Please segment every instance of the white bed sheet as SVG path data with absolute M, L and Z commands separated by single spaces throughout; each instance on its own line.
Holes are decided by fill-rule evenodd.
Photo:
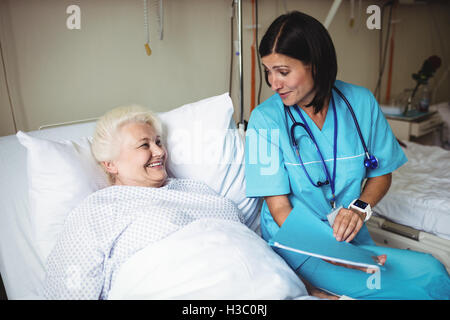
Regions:
M 41 291 L 44 274 L 44 267 L 40 261 L 33 243 L 31 225 L 29 218 L 28 189 L 26 166 L 26 150 L 18 141 L 15 135 L 0 137 L 0 218 L 0 271 L 7 294 L 9 299 L 42 299 Z M 92 136 L 96 122 L 87 123 L 65 126 L 63 131 L 60 127 L 30 132 L 32 136 L 54 140 L 65 139 L 76 140 L 82 137 Z
M 393 178 L 391 188 L 384 198 L 378 203 L 374 209 L 376 213 L 394 222 L 409 226 L 415 229 L 431 233 L 446 239 L 450 239 L 450 152 L 439 147 L 421 145 L 413 142 L 403 141 L 408 147 L 403 149 L 408 159 L 407 163 L 396 171 L 393 172 Z
M 177 300 L 194 299 L 257 300 L 276 299 L 315 299 L 308 295 L 305 287 L 293 270 L 268 245 L 264 240 L 242 224 L 235 221 L 227 221 L 219 219 L 201 219 L 195 221 L 178 231 L 155 243 L 149 245 L 132 256 L 120 267 L 115 281 L 108 296 L 110 300 L 161 299 Z

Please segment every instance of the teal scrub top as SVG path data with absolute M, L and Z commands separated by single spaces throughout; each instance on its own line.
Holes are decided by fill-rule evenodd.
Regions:
M 287 194 L 294 209 L 312 213 L 318 216 L 325 223 L 329 223 L 326 217 L 332 209 L 331 204 L 332 194 L 330 185 L 315 188 L 307 178 L 291 143 L 288 132 L 292 124 L 290 117 L 285 114 L 283 102 L 277 93 L 253 110 L 250 118 L 246 135 L 246 156 L 245 163 L 246 193 L 247 197 L 260 197 Z M 377 169 L 366 169 L 364 165 L 365 153 L 350 111 L 341 97 L 333 89 L 333 93 L 337 116 L 337 152 L 335 185 L 336 195 L 336 207 L 341 205 L 347 208 L 351 201 L 360 197 L 362 184 L 365 178 L 380 176 L 390 173 L 405 163 L 407 159 L 379 107 L 372 93 L 366 88 L 336 80 L 335 85 L 345 96 L 352 106 L 370 154 L 378 159 L 379 165 Z M 316 140 L 331 176 L 333 171 L 334 114 L 330 103 L 322 130 L 300 109 Z M 295 132 L 295 138 L 299 146 L 303 164 L 314 182 L 327 180 L 322 162 L 315 146 L 304 129 L 297 125 Z M 261 230 L 263 238 L 269 240 L 280 228 L 273 219 L 264 200 L 261 212 Z M 351 243 L 357 244 L 374 245 L 365 224 Z M 291 111 L 297 122 L 303 122 L 297 112 L 292 107 Z

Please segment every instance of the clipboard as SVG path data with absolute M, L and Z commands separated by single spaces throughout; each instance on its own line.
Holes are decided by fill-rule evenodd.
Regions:
M 278 254 L 282 256 L 292 269 L 296 270 L 310 257 L 314 257 L 322 259 L 361 267 L 374 269 L 379 271 L 380 265 L 373 259 L 378 255 L 371 251 L 343 241 L 339 242 L 333 237 L 333 230 L 326 221 L 323 221 L 312 213 L 306 212 L 301 212 L 294 208 L 277 233 L 267 242 Z

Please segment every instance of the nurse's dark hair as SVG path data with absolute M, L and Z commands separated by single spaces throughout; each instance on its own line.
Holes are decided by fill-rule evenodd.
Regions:
M 303 64 L 311 66 L 312 76 L 314 83 L 315 96 L 308 106 L 313 106 L 315 114 L 322 109 L 327 98 L 331 97 L 331 91 L 336 79 L 337 71 L 337 61 L 335 49 L 333 43 L 329 34 L 323 25 L 316 19 L 308 15 L 298 11 L 293 11 L 280 16 L 271 24 L 260 42 L 259 51 L 260 56 L 262 57 L 275 53 L 282 54 L 300 60 Z M 270 87 L 267 71 L 265 75 L 266 82 Z

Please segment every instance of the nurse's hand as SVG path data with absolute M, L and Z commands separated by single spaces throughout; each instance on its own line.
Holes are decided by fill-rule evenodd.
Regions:
M 333 224 L 333 235 L 337 241 L 344 241 L 349 242 L 353 240 L 363 225 L 365 217 L 365 213 L 361 213 L 350 209 L 342 208 L 337 215 Z
M 364 272 L 372 274 L 376 272 L 378 270 L 371 268 L 361 267 L 348 264 L 340 263 L 329 260 L 322 259 L 324 260 L 324 261 L 334 265 L 346 267 L 347 268 L 359 270 Z M 382 266 L 384 265 L 387 259 L 387 254 L 382 254 L 384 255 L 374 256 L 372 257 L 376 263 Z

